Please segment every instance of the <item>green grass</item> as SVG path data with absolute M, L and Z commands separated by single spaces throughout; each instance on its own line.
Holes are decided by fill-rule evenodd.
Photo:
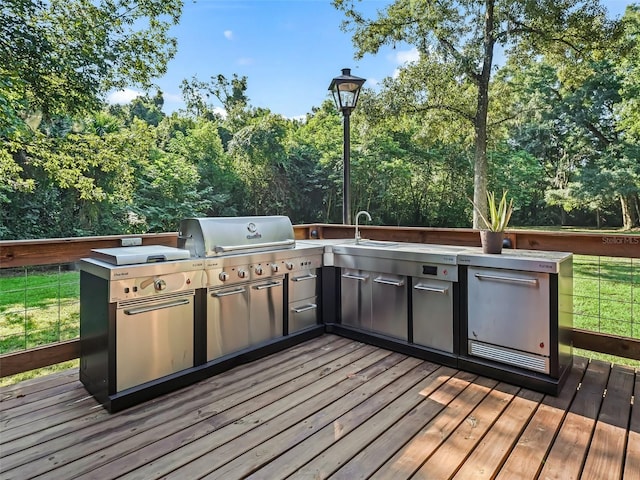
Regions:
M 8 386 L 23 381 L 38 377 L 52 374 L 60 371 L 79 367 L 79 359 L 68 361 L 54 365 L 9 376 L 0 378 L 0 387 Z
M 79 273 L 75 271 L 68 271 L 58 268 L 49 269 L 14 269 L 0 270 L 0 354 L 8 353 L 79 337 Z

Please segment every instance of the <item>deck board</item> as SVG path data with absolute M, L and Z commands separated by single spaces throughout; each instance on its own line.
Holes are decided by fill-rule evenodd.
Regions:
M 109 414 L 83 389 L 75 369 L 0 389 L 0 479 L 58 478 L 133 479 L 173 478 L 252 479 L 305 478 L 359 479 L 446 478 L 473 479 L 622 478 L 626 480 L 640 480 L 640 377 L 638 370 L 577 357 L 565 387 L 557 398 L 335 336 L 325 335 L 255 362 L 247 364 L 115 414 Z

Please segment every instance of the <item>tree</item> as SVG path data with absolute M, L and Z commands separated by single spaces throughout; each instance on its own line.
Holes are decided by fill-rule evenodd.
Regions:
M 389 105 L 401 111 L 417 111 L 438 110 L 446 116 L 455 116 L 463 119 L 473 128 L 474 148 L 474 202 L 486 209 L 487 169 L 487 146 L 491 122 L 498 123 L 505 119 L 490 117 L 490 89 L 496 47 L 500 46 L 508 53 L 524 56 L 544 53 L 575 63 L 589 51 L 606 42 L 614 30 L 614 24 L 607 21 L 604 10 L 597 0 L 515 0 L 511 1 L 489 0 L 461 0 L 445 2 L 426 0 L 396 0 L 373 20 L 366 19 L 355 10 L 356 0 L 333 0 L 333 4 L 346 13 L 345 29 L 351 28 L 354 32 L 353 39 L 359 58 L 368 53 L 376 53 L 382 45 L 407 43 L 416 47 L 420 55 L 419 60 L 403 68 L 396 80 L 388 80 L 384 88 L 394 91 Z M 478 228 L 478 213 L 474 212 L 474 227 Z
M 74 115 L 98 108 L 100 99 L 109 90 L 134 85 L 150 87 L 152 79 L 165 73 L 167 62 L 175 55 L 176 40 L 168 35 L 170 26 L 179 22 L 182 6 L 182 0 L 5 0 L 0 11 L 0 56 L 3 60 L 0 70 L 1 95 L 6 98 L 16 95 L 25 111 L 16 113 L 23 117 L 33 112 L 42 112 L 45 119 L 60 114 Z

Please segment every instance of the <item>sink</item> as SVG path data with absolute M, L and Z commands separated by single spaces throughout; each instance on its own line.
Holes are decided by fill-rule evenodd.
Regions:
M 353 244 L 359 246 L 374 247 L 385 248 L 394 248 L 399 246 L 399 244 L 394 242 L 385 241 L 363 240 Z

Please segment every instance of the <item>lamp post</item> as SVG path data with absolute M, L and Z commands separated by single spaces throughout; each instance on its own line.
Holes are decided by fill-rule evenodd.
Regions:
M 352 223 L 351 218 L 350 191 L 350 116 L 351 112 L 356 106 L 361 88 L 366 80 L 363 78 L 352 76 L 349 68 L 344 68 L 341 75 L 332 79 L 329 89 L 332 93 L 336 106 L 343 113 L 343 224 L 349 225 Z

